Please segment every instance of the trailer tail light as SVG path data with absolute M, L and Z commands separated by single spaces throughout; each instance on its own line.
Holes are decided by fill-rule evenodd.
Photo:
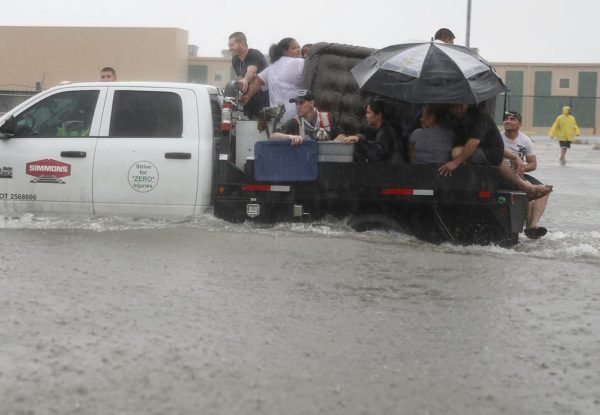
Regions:
M 242 190 L 246 191 L 269 192 L 290 192 L 290 186 L 273 185 L 263 184 L 246 184 L 242 186 Z
M 231 106 L 229 102 L 224 102 L 223 104 L 221 118 L 221 131 L 223 132 L 227 132 L 231 131 Z
M 247 184 L 242 186 L 242 190 L 247 191 L 262 191 L 260 192 L 270 191 L 270 185 L 258 184 Z
M 433 196 L 435 192 L 431 189 L 423 189 L 401 188 L 387 188 L 382 190 L 382 194 L 385 195 L 408 196 Z

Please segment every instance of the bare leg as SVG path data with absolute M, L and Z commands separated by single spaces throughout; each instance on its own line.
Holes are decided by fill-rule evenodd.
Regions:
M 510 166 L 506 163 L 502 162 L 498 167 L 499 174 L 513 186 L 527 194 L 528 199 L 532 200 L 547 196 L 552 190 L 552 185 L 534 185 L 516 175 Z
M 564 165 L 566 161 L 565 156 L 566 156 L 567 148 L 565 147 L 561 147 L 561 151 L 560 160 L 562 165 Z
M 531 223 L 531 217 L 533 209 L 533 205 L 534 201 L 532 199 L 530 202 L 529 200 L 527 204 L 526 219 L 526 228 L 529 228 Z
M 527 226 L 529 228 L 536 227 L 539 225 L 539 221 L 545 210 L 548 201 L 549 195 L 547 194 L 539 199 L 533 200 L 528 203 Z

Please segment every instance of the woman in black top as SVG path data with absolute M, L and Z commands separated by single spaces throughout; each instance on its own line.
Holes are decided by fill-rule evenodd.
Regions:
M 367 126 L 360 131 L 362 132 L 354 136 L 350 136 L 343 142 L 352 143 L 356 143 L 355 153 L 354 157 L 356 161 L 371 162 L 375 162 L 386 161 L 390 159 L 394 144 L 394 131 L 385 118 L 383 101 L 373 100 L 367 105 L 366 114 L 366 118 Z

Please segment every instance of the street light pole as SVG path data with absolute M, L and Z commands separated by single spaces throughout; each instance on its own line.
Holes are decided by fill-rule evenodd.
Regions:
M 470 49 L 470 31 L 471 11 L 471 0 L 467 0 L 467 16 L 466 31 L 466 35 L 465 46 Z

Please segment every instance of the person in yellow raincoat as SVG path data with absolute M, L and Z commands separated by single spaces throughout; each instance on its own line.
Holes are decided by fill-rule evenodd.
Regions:
M 560 158 L 561 165 L 565 165 L 566 161 L 565 159 L 566 153 L 575 135 L 580 136 L 580 131 L 575 118 L 571 113 L 571 109 L 569 105 L 562 108 L 562 114 L 557 117 L 550 130 L 549 135 L 552 138 L 556 137 L 559 141 L 561 151 Z

